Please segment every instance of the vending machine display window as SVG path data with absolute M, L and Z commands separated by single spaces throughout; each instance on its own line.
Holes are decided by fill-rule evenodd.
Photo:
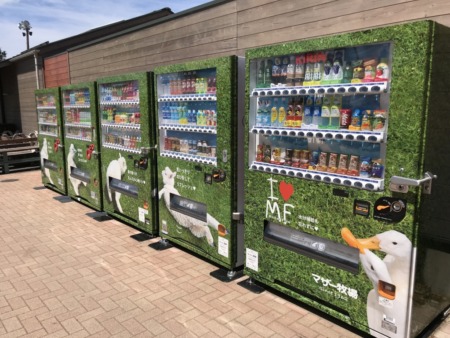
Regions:
M 216 68 L 180 72 L 160 75 L 157 79 L 158 83 L 158 112 L 160 135 L 160 156 L 213 165 L 217 164 L 216 152 L 217 140 L 217 107 L 216 84 Z
M 63 108 L 64 112 L 63 114 L 65 130 L 65 137 L 71 139 L 86 141 L 92 141 L 92 131 L 93 131 L 91 118 L 90 103 L 90 93 L 88 88 L 83 89 L 71 90 L 63 90 Z
M 56 100 L 54 95 L 50 94 L 41 94 L 36 96 L 38 116 L 38 120 L 39 134 L 49 136 L 58 137 L 58 128 L 57 113 Z
M 101 100 L 100 101 L 101 126 L 102 130 L 102 143 L 103 147 L 137 154 L 141 154 L 141 139 L 140 108 L 138 82 L 134 80 L 121 82 L 101 84 L 99 86 Z
M 390 42 L 367 45 L 309 52 L 265 58 L 254 59 L 250 61 L 249 163 L 250 169 L 363 189 L 376 191 L 384 189 L 384 172 L 389 106 L 390 69 L 392 49 Z

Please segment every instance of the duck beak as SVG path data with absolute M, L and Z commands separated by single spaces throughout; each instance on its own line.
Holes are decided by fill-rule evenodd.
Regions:
M 364 255 L 364 249 L 374 249 L 378 250 L 380 249 L 379 244 L 379 239 L 375 236 L 374 236 L 370 238 L 356 239 L 349 229 L 348 228 L 344 228 L 342 229 L 341 230 L 341 235 L 345 241 L 346 241 L 349 246 L 359 249 L 360 253 Z
M 363 248 L 376 250 L 380 250 L 380 241 L 377 236 L 374 236 L 369 238 L 357 239 L 357 240 Z
M 344 239 L 349 246 L 359 249 L 360 253 L 363 254 L 364 254 L 364 249 L 359 242 L 348 228 L 345 227 L 341 229 L 341 235 L 343 239 Z

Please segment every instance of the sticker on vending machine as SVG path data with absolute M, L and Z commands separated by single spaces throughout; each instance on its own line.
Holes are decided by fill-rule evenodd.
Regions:
M 220 237 L 218 237 L 218 253 L 223 256 L 228 258 L 229 246 L 229 242 L 226 238 Z
M 143 208 L 139 207 L 138 210 L 139 217 L 138 218 L 140 222 L 145 223 L 145 216 L 149 215 L 148 214 L 148 210 L 147 210 Z
M 246 248 L 246 267 L 255 271 L 258 271 L 258 252 L 248 248 Z
M 168 229 L 167 222 L 166 220 L 162 220 L 161 223 L 161 232 L 165 234 L 168 234 Z
M 383 319 L 381 325 L 382 328 L 394 333 L 395 335 L 397 332 L 397 327 L 395 324 L 395 320 L 394 318 L 383 315 Z

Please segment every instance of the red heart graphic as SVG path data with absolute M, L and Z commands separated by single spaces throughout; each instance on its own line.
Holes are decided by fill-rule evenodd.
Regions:
M 279 186 L 279 190 L 285 202 L 287 202 L 290 198 L 294 192 L 294 188 L 292 184 L 289 184 L 283 181 L 281 181 Z

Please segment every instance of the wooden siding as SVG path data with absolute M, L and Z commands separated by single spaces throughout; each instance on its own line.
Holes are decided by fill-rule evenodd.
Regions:
M 237 0 L 238 18 L 238 49 L 243 50 L 261 46 L 336 34 L 362 30 L 424 19 L 434 20 L 446 25 L 450 24 L 450 1 L 446 0 L 380 0 L 376 1 L 356 0 L 307 0 L 303 1 L 293 0 L 280 0 L 276 1 L 266 0 Z
M 237 21 L 236 4 L 233 0 L 220 6 L 211 8 L 185 16 L 130 34 L 118 37 L 93 46 L 71 52 L 70 59 L 71 78 L 73 83 L 95 80 L 100 77 L 137 71 L 148 71 L 159 65 L 164 65 L 194 60 L 234 54 L 237 46 Z
M 59 55 L 45 58 L 44 61 L 44 74 L 45 88 L 57 87 L 65 85 L 70 84 L 69 66 L 68 59 L 68 53 L 64 53 Z
M 36 81 L 34 62 L 34 58 L 30 57 L 17 63 L 17 78 L 18 90 L 20 98 L 20 111 L 22 126 L 22 132 L 27 134 L 36 130 L 37 130 L 37 119 L 35 99 Z
M 71 51 L 70 58 L 71 83 L 95 80 L 100 77 L 138 71 L 148 71 L 159 65 L 178 63 L 199 59 L 233 54 L 244 55 L 246 49 L 267 45 L 355 31 L 425 19 L 430 19 L 450 26 L 450 0 L 380 0 L 376 1 L 356 0 L 235 0 L 221 5 L 165 22 L 155 26 L 118 37 L 82 49 Z
M 149 71 L 157 66 L 228 55 L 244 55 L 247 49 L 273 44 L 362 30 L 424 19 L 433 20 L 450 27 L 450 0 L 381 0 L 375 1 L 355 0 L 235 0 L 189 14 L 146 28 L 52 57 L 45 58 L 45 87 L 59 86 L 64 84 L 94 81 L 102 77 L 140 71 Z M 37 128 L 34 102 L 34 90 L 37 88 L 32 58 L 17 62 L 17 79 L 23 132 L 29 132 Z

